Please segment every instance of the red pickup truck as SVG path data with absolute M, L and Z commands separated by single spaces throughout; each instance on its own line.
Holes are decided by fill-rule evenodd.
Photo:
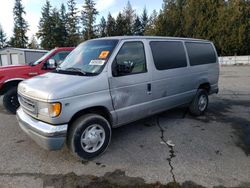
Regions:
M 26 79 L 45 73 L 51 71 L 56 68 L 74 48 L 72 47 L 65 47 L 61 48 L 56 48 L 52 50 L 47 53 L 42 57 L 35 62 L 28 65 L 13 65 L 0 67 L 0 95 L 3 95 L 3 104 L 6 109 L 10 112 L 14 114 L 15 114 L 17 109 L 19 105 L 17 94 L 17 87 L 19 83 L 20 82 Z

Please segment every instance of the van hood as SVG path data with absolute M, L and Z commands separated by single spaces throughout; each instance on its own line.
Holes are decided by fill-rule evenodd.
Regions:
M 89 77 L 85 76 L 72 75 L 56 73 L 47 73 L 42 75 L 26 80 L 20 83 L 18 87 L 18 93 L 25 96 L 38 100 L 47 101 L 52 101 L 60 99 L 87 94 L 104 90 L 108 89 L 108 81 L 107 77 L 105 73 L 101 73 L 100 75 L 94 76 Z

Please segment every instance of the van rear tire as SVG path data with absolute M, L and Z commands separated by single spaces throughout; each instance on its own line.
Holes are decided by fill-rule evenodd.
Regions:
M 9 89 L 4 95 L 3 100 L 3 104 L 6 110 L 13 114 L 16 114 L 16 111 L 20 105 L 18 101 L 17 92 L 17 87 L 13 87 Z
M 206 90 L 202 89 L 198 89 L 198 90 L 194 98 L 189 107 L 189 111 L 191 114 L 191 115 L 195 116 L 199 116 L 204 114 L 207 109 L 209 101 L 208 96 L 208 94 Z
M 99 115 L 95 114 L 87 114 L 80 117 L 72 123 L 71 127 L 69 127 L 69 133 L 67 139 L 67 143 L 68 147 L 73 154 L 79 157 L 84 160 L 90 160 L 95 158 L 105 152 L 111 140 L 111 127 L 108 121 L 103 117 Z

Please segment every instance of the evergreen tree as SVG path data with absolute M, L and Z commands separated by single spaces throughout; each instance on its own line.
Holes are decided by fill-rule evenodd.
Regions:
M 123 11 L 123 15 L 125 22 L 124 29 L 125 29 L 124 31 L 126 35 L 132 35 L 132 31 L 135 18 L 135 11 L 132 7 L 130 1 L 128 1 L 126 6 Z
M 94 24 L 96 19 L 96 17 L 98 14 L 98 12 L 96 8 L 95 9 L 95 4 L 93 0 L 85 0 L 85 4 L 83 6 L 82 16 L 81 19 L 83 26 L 84 39 L 86 40 L 90 39 L 95 38 L 95 28 Z
M 107 20 L 107 32 L 106 30 L 107 36 L 115 36 L 116 34 L 116 24 L 115 20 L 109 12 Z
M 68 34 L 67 40 L 66 42 L 67 46 L 77 46 L 80 40 L 79 29 L 79 17 L 77 16 L 78 12 L 77 7 L 76 9 L 76 4 L 75 0 L 68 0 L 67 4 L 68 8 L 67 18 L 67 22 L 66 26 Z
M 7 38 L 5 33 L 1 25 L 0 26 L 0 49 L 5 47 L 6 45 L 7 47 Z
M 125 30 L 124 25 L 126 24 L 125 21 L 124 17 L 122 15 L 120 11 L 118 15 L 117 14 L 115 29 L 115 33 L 117 36 L 121 36 L 125 35 Z
M 65 37 L 64 34 L 66 34 L 62 32 L 63 26 L 60 16 L 60 15 L 59 11 L 55 8 L 52 10 L 51 17 L 51 22 L 52 38 L 52 43 L 53 47 L 60 47 L 64 46 L 65 40 L 64 42 Z
M 143 35 L 142 26 L 142 24 L 139 17 L 137 16 L 134 22 L 132 30 L 134 36 L 135 35 Z
M 158 14 L 156 10 L 153 10 L 153 11 L 150 17 L 149 18 L 148 23 L 145 28 L 144 35 L 150 35 L 148 36 L 154 35 L 158 35 L 155 33 L 157 33 L 156 29 L 156 25 L 158 18 Z
M 219 18 L 219 21 L 221 25 L 218 29 L 219 31 L 218 30 L 219 35 L 216 41 L 217 46 L 220 51 L 219 52 L 220 54 L 225 55 L 246 55 L 250 54 L 250 44 L 249 46 L 250 40 L 250 3 L 249 1 L 239 0 L 230 0 L 225 4 L 224 9 L 224 15 Z
M 164 0 L 163 5 L 163 9 L 161 10 L 156 23 L 156 30 L 158 35 L 166 36 L 164 35 L 171 36 L 178 36 L 180 37 L 184 35 L 183 32 L 183 28 L 184 24 L 183 19 L 183 7 L 185 7 L 186 0 Z M 200 2 L 196 1 L 197 3 L 201 3 L 204 1 Z
M 143 12 L 141 16 L 141 29 L 142 35 L 144 35 L 146 28 L 148 24 L 149 19 L 148 16 L 146 6 L 143 10 Z
M 24 48 L 26 47 L 28 42 L 28 38 L 26 35 L 28 29 L 28 25 L 24 18 L 23 17 L 26 13 L 22 4 L 22 1 L 20 0 L 15 0 L 15 4 L 13 9 L 14 19 L 14 28 L 13 33 L 14 31 L 13 37 L 11 37 L 10 42 L 11 46 L 15 47 Z
M 39 49 L 39 45 L 34 35 L 32 35 L 30 43 L 28 44 L 28 48 L 33 49 Z
M 52 11 L 52 7 L 49 0 L 46 0 L 46 2 L 44 6 L 42 8 L 42 17 L 40 18 L 39 25 L 39 29 L 37 35 L 37 36 L 41 41 L 41 47 L 45 49 L 49 50 L 55 47 L 54 46 L 53 42 L 54 42 L 53 36 L 52 22 L 52 20 L 53 22 L 51 13 Z
M 59 15 L 59 25 L 61 36 L 61 40 L 63 41 L 61 45 L 62 46 L 67 46 L 67 42 L 66 44 L 68 38 L 68 34 L 66 26 L 67 24 L 67 15 L 65 6 L 62 2 Z
M 99 25 L 99 32 L 98 33 L 99 37 L 104 37 L 108 34 L 106 34 L 107 25 L 106 21 L 104 17 L 102 17 Z

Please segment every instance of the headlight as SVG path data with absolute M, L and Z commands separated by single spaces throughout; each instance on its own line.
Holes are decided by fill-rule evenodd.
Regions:
M 56 117 L 60 115 L 61 111 L 61 103 L 47 103 L 39 102 L 38 105 L 38 114 L 51 117 Z

